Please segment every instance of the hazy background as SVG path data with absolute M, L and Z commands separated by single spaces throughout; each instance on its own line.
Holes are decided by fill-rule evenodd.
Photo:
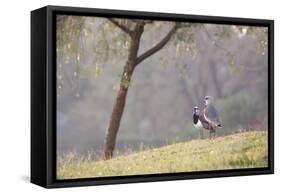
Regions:
M 267 130 L 267 114 L 268 108 L 267 95 L 268 64 L 265 28 L 253 28 L 222 25 L 205 24 L 181 34 L 191 39 L 187 44 L 181 42 L 177 39 L 172 41 L 156 54 L 144 61 L 137 68 L 134 73 L 128 95 L 125 110 L 122 118 L 117 140 L 117 153 L 139 150 L 148 147 L 154 147 L 192 139 L 198 137 L 198 132 L 192 125 L 193 105 L 203 108 L 203 99 L 205 95 L 215 96 L 215 103 L 220 114 L 223 127 L 217 131 L 219 136 L 247 130 Z M 58 56 L 57 61 L 57 146 L 59 155 L 73 151 L 80 153 L 94 152 L 99 153 L 103 147 L 105 132 L 108 124 L 119 82 L 120 74 L 126 61 L 127 41 L 113 26 L 109 26 L 105 35 L 98 27 L 107 25 L 108 21 L 104 18 L 78 17 L 71 17 L 78 21 L 83 21 L 80 26 L 60 26 L 58 21 L 58 36 L 68 33 L 73 29 L 83 29 L 71 39 L 66 39 L 73 44 L 63 44 L 57 43 Z M 170 26 L 168 22 L 162 22 L 157 28 L 157 21 L 154 27 L 146 30 L 141 41 L 140 54 L 148 48 L 159 39 L 164 36 Z M 255 32 L 250 34 L 250 29 Z M 105 59 L 100 61 L 100 56 Z

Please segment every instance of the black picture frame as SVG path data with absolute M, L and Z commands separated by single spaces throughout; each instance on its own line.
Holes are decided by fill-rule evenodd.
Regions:
M 274 20 L 268 20 L 207 16 L 176 14 L 131 11 L 111 10 L 104 9 L 82 8 L 54 6 L 47 6 L 31 12 L 31 182 L 38 185 L 49 188 L 111 184 L 132 183 L 138 182 L 159 181 L 205 178 L 249 175 L 270 174 L 274 174 Z M 268 60 L 268 95 L 269 105 L 268 116 L 269 120 L 268 127 L 268 168 L 263 168 L 241 169 L 194 172 L 164 174 L 144 175 L 140 175 L 116 177 L 89 178 L 81 179 L 56 180 L 56 81 L 56 22 L 55 18 L 56 14 L 65 14 L 89 16 L 128 18 L 173 21 L 224 24 L 232 24 L 268 27 L 268 49 L 269 53 Z

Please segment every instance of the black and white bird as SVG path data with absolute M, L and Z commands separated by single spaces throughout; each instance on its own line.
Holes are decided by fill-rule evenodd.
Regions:
M 194 106 L 193 111 L 193 123 L 195 127 L 199 130 L 199 139 L 202 139 L 203 135 L 203 130 L 205 129 L 210 130 L 210 137 L 213 130 L 212 126 L 211 126 L 201 113 L 198 107 L 196 106 Z
M 204 99 L 205 107 L 203 113 L 204 119 L 209 123 L 210 129 L 211 127 L 214 134 L 215 134 L 216 130 L 218 127 L 222 127 L 221 121 L 219 115 L 219 114 L 213 103 L 213 97 L 209 96 L 206 96 Z

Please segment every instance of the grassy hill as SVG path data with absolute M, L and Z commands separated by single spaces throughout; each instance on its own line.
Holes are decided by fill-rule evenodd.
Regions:
M 174 144 L 159 148 L 144 151 L 124 156 L 119 156 L 107 161 L 102 160 L 98 161 L 92 161 L 89 159 L 80 159 L 74 156 L 62 159 L 58 164 L 57 178 L 60 179 L 83 178 L 88 177 L 113 176 L 162 173 L 177 172 L 200 171 L 208 170 L 227 169 L 244 168 L 263 167 L 267 166 L 267 132 L 255 132 L 248 132 L 232 135 L 220 137 L 211 140 L 207 139 L 201 140 L 195 140 Z

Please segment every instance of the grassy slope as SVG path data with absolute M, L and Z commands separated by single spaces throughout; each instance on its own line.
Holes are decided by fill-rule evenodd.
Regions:
M 203 140 L 191 140 L 193 141 L 179 143 L 128 155 L 116 157 L 110 160 L 93 162 L 89 160 L 65 159 L 58 164 L 58 179 L 109 176 L 131 175 L 140 174 L 165 173 L 172 172 L 202 171 L 206 170 L 227 169 L 240 168 L 263 167 L 267 166 L 267 132 L 247 132 L 243 133 L 216 138 L 212 140 L 207 139 Z

